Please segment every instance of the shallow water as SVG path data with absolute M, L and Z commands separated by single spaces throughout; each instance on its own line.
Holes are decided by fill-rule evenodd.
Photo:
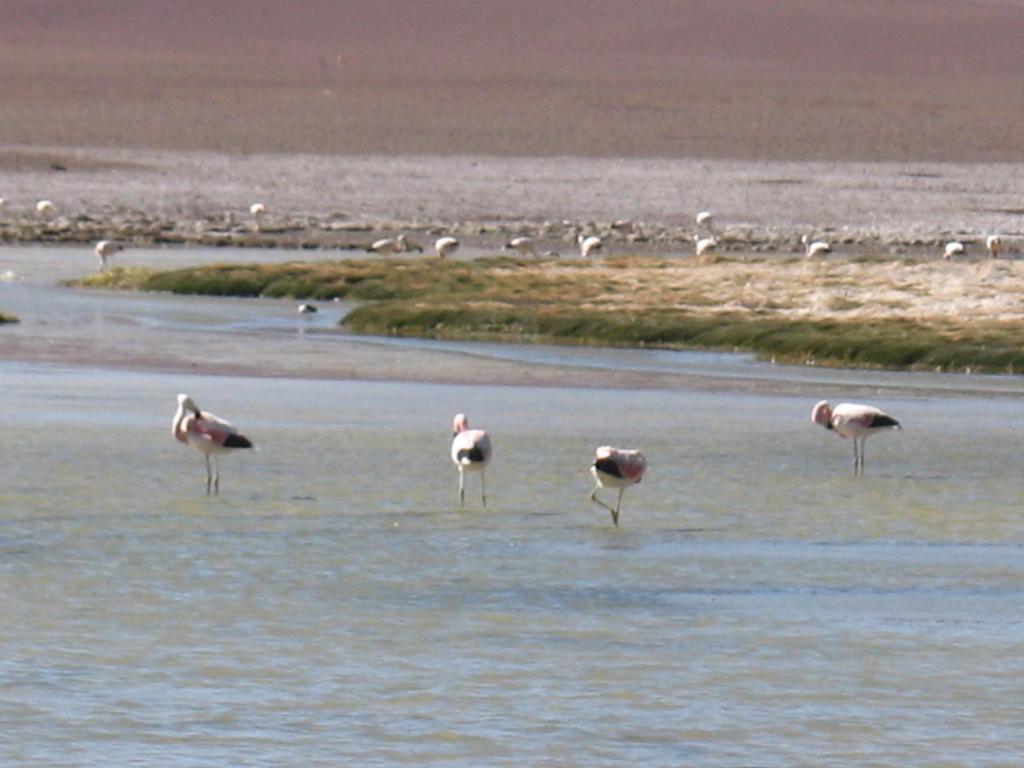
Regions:
M 1018 471 L 1024 398 L 943 395 L 941 376 L 926 397 L 911 377 L 888 374 L 878 404 L 902 420 L 905 430 L 868 440 L 866 477 L 853 477 L 851 446 L 809 423 L 809 398 L 773 393 L 509 387 L 211 376 L 27 363 L 0 361 L 0 462 L 0 592 L 5 598 L 0 647 L 0 763 L 16 765 L 624 765 L 1012 765 L 1018 761 L 1024 694 L 1024 483 Z M 202 459 L 170 438 L 170 421 L 180 390 L 240 426 L 260 450 L 222 460 L 221 496 L 205 497 Z M 626 492 L 620 529 L 588 499 L 592 449 L 606 443 L 643 447 L 652 465 L 644 483 Z M 467 510 L 458 510 L 456 476 L 447 456 L 451 415 L 459 410 L 493 434 L 496 456 L 488 475 L 489 510 L 483 512 L 470 477 Z M 246 315 L 248 303 L 207 302 L 194 311 Z M 609 354 L 610 365 L 647 365 L 646 358 Z M 136 305 L 152 328 L 165 322 Z M 696 365 L 740 366 L 703 357 Z

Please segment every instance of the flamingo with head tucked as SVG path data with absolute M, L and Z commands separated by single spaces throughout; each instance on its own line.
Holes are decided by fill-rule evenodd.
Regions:
M 614 525 L 618 526 L 620 509 L 624 490 L 631 485 L 638 484 L 642 479 L 647 467 L 646 459 L 639 450 L 620 449 L 609 446 L 602 446 L 597 449 L 591 471 L 596 483 L 590 497 L 592 501 L 608 510 L 611 514 Z M 618 496 L 614 508 L 597 497 L 598 490 L 603 487 L 618 488 Z
M 216 455 L 238 449 L 252 448 L 253 444 L 249 439 L 238 433 L 237 429 L 229 423 L 208 412 L 201 411 L 189 395 L 180 393 L 177 397 L 178 405 L 172 424 L 172 434 L 176 439 L 205 455 L 207 477 L 206 488 L 207 494 L 219 492 L 219 468 Z M 213 471 L 211 472 L 211 456 L 213 456 Z
M 445 258 L 457 251 L 460 246 L 459 240 L 451 236 L 444 236 L 437 239 L 434 244 L 436 255 L 440 258 Z
M 110 240 L 101 240 L 96 245 L 94 250 L 99 261 L 101 270 L 106 267 L 108 259 L 117 253 L 123 250 L 125 246 Z
M 832 408 L 826 400 L 817 403 L 812 409 L 811 420 L 844 438 L 852 438 L 855 458 L 855 472 L 863 474 L 864 464 L 864 444 L 867 437 L 884 430 L 902 428 L 898 421 L 874 406 L 849 403 L 843 403 Z
M 451 447 L 451 458 L 459 473 L 460 508 L 464 506 L 465 490 L 464 480 L 465 472 L 480 472 L 482 506 L 486 509 L 485 471 L 493 454 L 490 438 L 484 430 L 470 429 L 468 420 L 465 414 L 459 413 L 453 419 L 453 439 Z

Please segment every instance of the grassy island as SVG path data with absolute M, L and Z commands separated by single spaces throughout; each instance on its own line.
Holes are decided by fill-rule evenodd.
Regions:
M 361 302 L 344 320 L 344 326 L 355 333 L 433 338 L 750 351 L 783 362 L 878 368 L 1024 372 L 1024 263 L 1011 261 L 917 263 L 894 260 L 788 259 L 698 261 L 647 257 L 624 257 L 591 261 L 498 258 L 464 261 L 366 259 L 272 265 L 223 265 L 161 272 L 119 268 L 85 278 L 80 285 L 194 294 L 327 300 L 337 298 Z

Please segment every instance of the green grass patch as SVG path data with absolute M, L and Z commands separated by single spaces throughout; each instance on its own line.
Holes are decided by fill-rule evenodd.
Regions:
M 0 324 L 9 323 L 15 323 L 19 322 L 17 316 L 4 312 L 0 311 Z

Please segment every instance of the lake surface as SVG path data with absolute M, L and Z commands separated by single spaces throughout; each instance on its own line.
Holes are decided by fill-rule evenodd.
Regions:
M 0 288 L 0 305 L 22 315 L 21 327 L 0 330 L 0 591 L 4 606 L 0 637 L 0 764 L 21 765 L 702 765 L 1017 765 L 1024 714 L 1024 483 L 1020 471 L 1024 399 L 1016 379 L 792 370 L 734 358 L 582 349 L 563 359 L 549 348 L 372 343 L 330 334 L 312 344 L 287 303 L 104 295 L 52 287 L 70 249 L 2 249 L 0 257 L 36 264 Z M 20 359 L 27 343 L 107 344 L 112 333 L 119 343 L 219 350 L 254 344 L 256 352 L 306 358 L 343 352 L 404 361 L 506 358 L 524 366 L 577 365 L 597 370 L 660 366 L 766 381 L 763 391 L 502 386 L 204 374 Z M 205 496 L 202 457 L 172 440 L 170 426 L 178 391 L 234 422 L 259 448 L 221 460 L 221 495 Z M 839 400 L 846 388 L 868 392 L 906 428 L 868 441 L 866 475 L 853 476 L 851 445 L 809 423 L 810 389 Z M 592 450 L 608 443 L 644 449 L 651 467 L 642 485 L 626 490 L 620 529 L 589 499 Z M 475 476 L 468 479 L 467 508 L 459 511 L 456 473 L 448 458 L 451 417 L 460 410 L 492 434 L 496 455 L 488 474 L 489 510 L 480 510 Z M 808 394 L 776 391 L 771 375 L 807 382 Z M 203 254 L 155 253 L 150 258 L 192 259 Z M 54 316 L 62 306 L 77 322 Z

